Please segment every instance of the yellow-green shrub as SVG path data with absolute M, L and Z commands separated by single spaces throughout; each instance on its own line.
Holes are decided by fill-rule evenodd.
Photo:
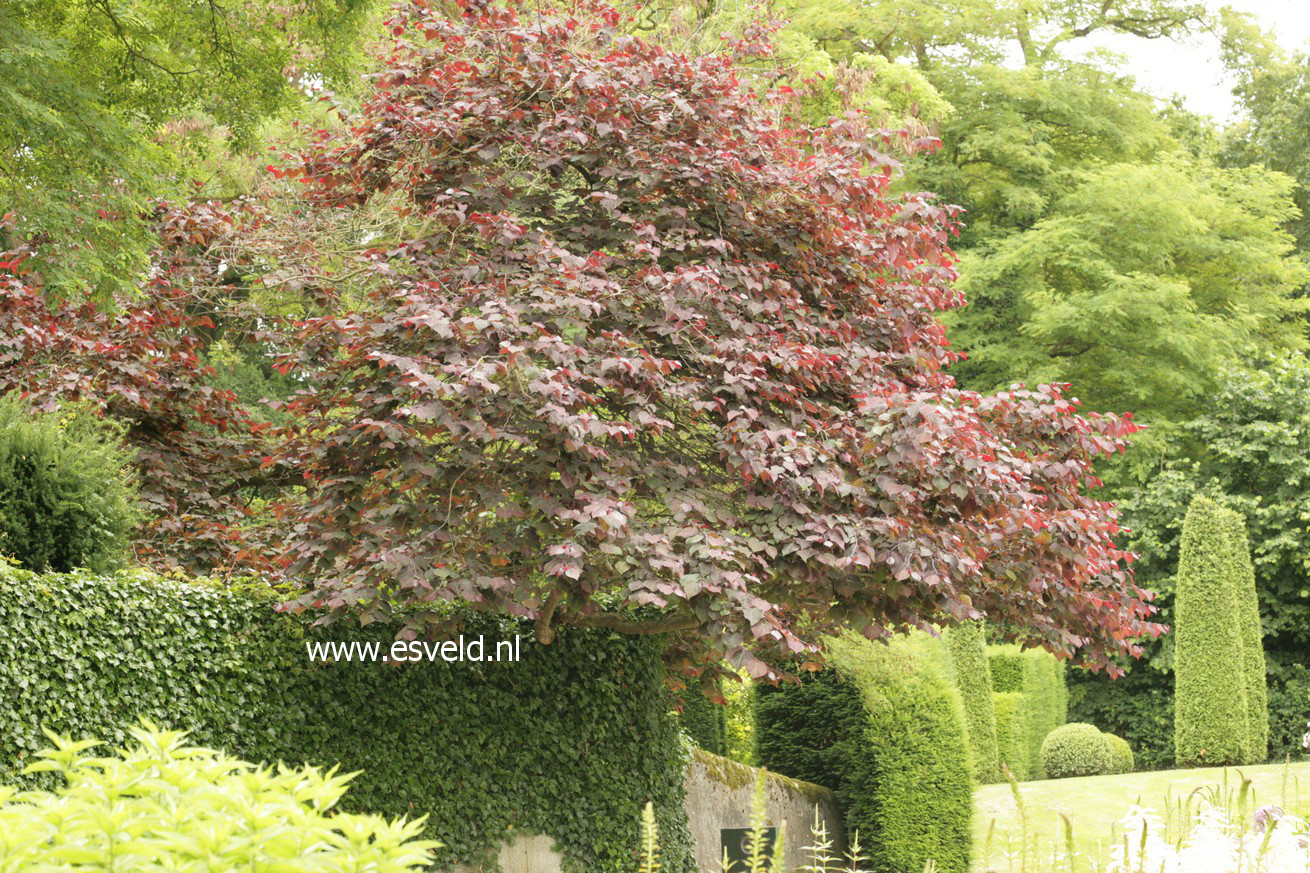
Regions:
M 56 747 L 40 751 L 29 770 L 57 773 L 64 783 L 53 791 L 18 792 L 10 786 L 0 787 L 0 873 L 66 870 L 131 871 L 135 872 L 263 870 L 330 871 L 361 870 L 389 873 L 426 869 L 440 843 L 418 839 L 424 822 L 339 812 L 335 807 L 351 777 L 312 768 L 259 767 L 210 749 L 184 746 L 184 734 L 148 728 L 132 730 L 133 744 L 118 756 L 92 757 L 85 753 L 95 741 L 76 742 L 51 735 Z

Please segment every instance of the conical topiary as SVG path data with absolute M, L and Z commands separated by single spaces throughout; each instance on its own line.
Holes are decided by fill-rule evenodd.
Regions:
M 1175 753 L 1178 766 L 1238 764 L 1247 760 L 1249 749 L 1245 670 L 1232 545 L 1224 509 L 1210 499 L 1199 495 L 1190 505 L 1183 524 L 1175 599 Z
M 1268 756 L 1269 722 L 1267 695 L 1267 677 L 1258 594 L 1245 523 L 1238 513 L 1230 510 L 1225 513 L 1226 528 L 1230 541 L 1237 602 L 1237 614 L 1243 649 L 1243 666 L 1247 711 L 1248 748 L 1247 763 L 1264 763 Z

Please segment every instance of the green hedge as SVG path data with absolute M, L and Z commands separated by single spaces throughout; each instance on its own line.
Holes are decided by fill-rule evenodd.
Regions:
M 1023 651 L 1016 645 L 992 645 L 988 647 L 989 669 L 993 684 L 993 690 L 999 692 L 1023 692 L 1025 656 Z
M 1102 733 L 1108 745 L 1112 762 L 1111 773 L 1118 774 L 1132 773 L 1135 769 L 1135 756 L 1130 744 L 1124 739 L 1114 734 Z
M 982 783 L 993 783 L 1001 780 L 997 741 L 997 730 L 992 695 L 992 681 L 986 649 L 985 630 L 981 622 L 972 621 L 949 628 L 944 634 L 949 654 L 950 678 L 960 694 L 964 708 L 966 731 L 973 762 L 975 778 Z
M 699 686 L 693 684 L 681 694 L 682 710 L 679 717 L 682 727 L 694 742 L 703 749 L 721 756 L 727 754 L 727 707 L 713 702 L 705 695 Z
M 1243 651 L 1243 670 L 1247 711 L 1247 747 L 1246 763 L 1263 763 L 1268 759 L 1269 743 L 1269 720 L 1266 661 L 1263 646 L 1263 633 L 1257 589 L 1245 523 L 1239 513 L 1229 510 L 1224 513 L 1225 531 L 1229 540 L 1235 596 L 1238 603 L 1238 622 Z
M 95 736 L 118 746 L 138 716 L 191 732 L 191 741 L 255 761 L 341 765 L 344 771 L 360 770 L 346 799 L 349 808 L 393 817 L 430 815 L 425 835 L 446 844 L 445 862 L 487 859 L 508 828 L 555 837 L 572 872 L 632 870 L 643 805 L 652 800 L 659 814 L 665 869 L 685 873 L 693 869 L 684 803 L 685 745 L 670 710 L 657 641 L 600 631 L 566 631 L 548 648 L 529 643 L 528 629 L 510 621 L 484 616 L 468 617 L 463 632 L 498 641 L 523 632 L 522 660 L 516 663 L 309 663 L 305 640 L 375 640 L 391 645 L 391 627 L 309 629 L 305 620 L 277 614 L 268 598 L 136 573 L 101 578 L 82 573 L 42 576 L 0 567 L 0 783 L 51 789 L 55 780 L 48 774 L 18 775 L 42 745 L 41 725 L 74 737 Z
M 962 873 L 969 869 L 971 843 L 972 783 L 961 699 L 939 667 L 938 657 L 926 635 L 883 644 L 850 637 L 828 640 L 830 668 L 802 682 L 758 689 L 756 735 L 759 764 L 779 773 L 834 788 L 843 810 L 847 834 L 858 831 L 876 870 L 891 873 L 922 870 L 931 859 L 940 873 Z
M 1029 779 L 1042 778 L 1041 751 L 1042 742 L 1051 731 L 1065 723 L 1068 710 L 1068 694 L 1065 682 L 1065 667 L 1057 658 L 1042 649 L 1022 650 L 1018 645 L 998 645 L 987 648 L 994 690 L 998 692 L 1017 692 L 1025 696 L 1019 711 L 1024 722 L 1024 734 L 1028 744 L 1024 769 Z
M 1082 723 L 1073 723 L 1061 726 L 1050 732 L 1043 742 L 1041 750 L 1042 768 L 1047 777 L 1052 779 L 1109 774 L 1114 771 L 1116 762 L 1106 737 L 1093 725 Z
M 1194 498 L 1185 517 L 1181 535 L 1174 619 L 1175 656 L 1175 753 L 1178 766 L 1239 764 L 1246 761 L 1250 750 L 1242 633 L 1239 619 L 1238 580 L 1226 510 L 1204 496 Z
M 1011 775 L 1019 782 L 1028 778 L 1029 750 L 1024 695 L 1020 692 L 994 692 L 993 696 L 999 763 L 1008 767 Z

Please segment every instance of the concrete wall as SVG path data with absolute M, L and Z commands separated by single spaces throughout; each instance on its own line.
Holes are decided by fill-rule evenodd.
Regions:
M 751 807 L 758 770 L 701 750 L 696 750 L 686 777 L 688 817 L 698 866 L 702 873 L 716 873 L 720 870 L 721 830 L 727 828 L 743 828 L 751 825 Z M 770 773 L 766 776 L 765 789 L 766 813 L 769 826 L 785 824 L 783 840 L 787 870 L 796 870 L 809 860 L 801 850 L 810 844 L 816 805 L 839 854 L 844 848 L 843 830 L 834 794 L 826 788 Z
M 686 804 L 697 865 L 702 873 L 720 872 L 721 830 L 727 828 L 745 828 L 751 824 L 751 809 L 758 770 L 697 749 L 686 773 Z M 784 823 L 784 849 L 787 870 L 797 870 L 809 860 L 801 850 L 810 843 L 816 805 L 839 855 L 845 846 L 841 822 L 833 793 L 826 788 L 768 773 L 765 785 L 767 825 L 776 826 Z M 502 846 L 497 858 L 503 873 L 561 873 L 562 859 L 549 836 L 519 834 Z

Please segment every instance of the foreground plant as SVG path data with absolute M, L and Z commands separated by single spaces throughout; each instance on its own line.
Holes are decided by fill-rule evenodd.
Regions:
M 1068 816 L 1059 814 L 1062 839 L 1054 846 L 1039 843 L 1030 830 L 1019 784 L 1010 780 L 1020 825 L 1017 840 L 1009 839 L 995 856 L 992 849 L 996 821 L 991 823 L 982 853 L 985 871 L 1015 873 L 1040 870 L 1044 873 L 1310 873 L 1310 828 L 1304 818 L 1285 812 L 1289 799 L 1288 773 L 1285 769 L 1281 803 L 1258 806 L 1252 781 L 1238 774 L 1231 782 L 1226 771 L 1222 783 L 1198 787 L 1181 797 L 1167 791 L 1160 806 L 1164 813 L 1134 803 L 1120 821 L 1112 824 L 1108 838 L 1095 853 L 1077 850 L 1073 825 Z
M 1111 858 L 1103 873 L 1136 873 L 1141 870 L 1156 873 L 1302 873 L 1310 870 L 1310 838 L 1305 821 L 1273 806 L 1260 810 L 1249 825 L 1230 816 L 1230 812 L 1222 807 L 1210 806 L 1201 811 L 1194 826 L 1179 843 L 1167 841 L 1165 823 L 1154 812 L 1134 805 L 1122 821 L 1123 837 L 1111 851 Z
M 131 731 L 135 744 L 117 756 L 91 757 L 84 754 L 96 741 L 76 742 L 48 733 L 55 747 L 38 753 L 41 760 L 27 768 L 29 772 L 50 771 L 61 773 L 67 786 L 54 792 L 19 792 L 0 786 L 0 873 L 39 873 L 73 869 L 92 871 L 170 871 L 228 873 L 233 870 L 360 871 L 396 873 L 427 868 L 438 842 L 416 839 L 424 820 L 390 822 L 378 816 L 344 813 L 333 809 L 346 790 L 350 776 L 315 768 L 259 767 L 213 750 L 183 745 L 185 734 L 147 726 Z
M 767 772 L 762 770 L 757 774 L 752 801 L 750 828 L 745 841 L 746 856 L 744 866 L 731 863 L 725 847 L 720 863 L 720 873 L 785 873 L 785 822 L 778 826 L 774 841 L 768 838 L 768 820 L 765 799 L 765 780 Z M 834 838 L 830 834 L 816 804 L 814 821 L 811 825 L 810 843 L 801 849 L 805 860 L 798 873 L 871 873 L 865 866 L 869 861 L 860 842 L 858 830 L 853 834 L 848 848 L 840 856 L 836 851 Z M 641 847 L 638 873 L 658 873 L 661 869 L 658 829 L 652 804 L 646 803 L 641 822 Z M 934 866 L 930 861 L 925 873 L 933 873 Z

